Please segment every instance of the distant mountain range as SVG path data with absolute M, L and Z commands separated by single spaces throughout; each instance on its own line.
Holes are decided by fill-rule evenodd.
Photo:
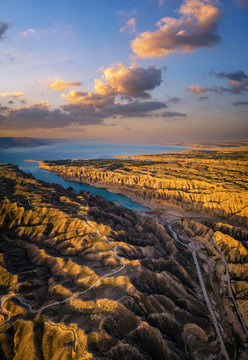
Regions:
M 0 148 L 22 147 L 31 147 L 43 145 L 51 144 L 55 142 L 60 142 L 60 140 L 56 139 L 44 139 L 25 137 L 0 137 Z

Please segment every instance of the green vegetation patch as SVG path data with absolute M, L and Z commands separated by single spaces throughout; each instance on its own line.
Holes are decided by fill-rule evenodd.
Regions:
M 164 157 L 164 156 L 173 157 L 176 159 L 203 159 L 224 160 L 248 160 L 248 151 L 234 151 L 226 152 L 228 151 L 221 152 L 223 151 L 203 150 L 204 151 L 192 150 L 194 151 L 180 152 L 176 153 L 160 154 L 151 155 L 151 159 L 153 155 L 157 157 L 156 158 L 159 156 Z
M 109 159 L 84 159 L 72 160 L 68 159 L 64 160 L 63 159 L 59 160 L 53 160 L 55 161 L 49 160 L 43 161 L 44 164 L 48 166 L 76 166 L 80 167 L 91 166 L 98 168 L 101 168 L 107 171 L 113 171 L 118 169 L 119 170 L 129 171 L 129 168 L 147 166 L 153 164 L 159 164 L 163 162 L 161 162 L 155 161 L 157 162 L 152 162 L 148 160 L 131 160 Z

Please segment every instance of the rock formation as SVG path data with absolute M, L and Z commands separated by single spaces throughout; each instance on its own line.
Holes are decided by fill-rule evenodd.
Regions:
M 248 197 L 247 193 L 248 159 L 248 152 L 224 153 L 209 151 L 191 151 L 181 153 L 169 154 L 143 155 L 133 156 L 136 160 L 111 160 L 107 159 L 66 161 L 55 161 L 41 162 L 40 166 L 46 170 L 55 172 L 64 178 L 98 186 L 106 187 L 152 206 L 170 207 L 174 205 L 183 211 L 205 213 L 222 218 L 227 218 L 241 224 L 248 224 Z
M 174 241 L 163 225 L 150 216 L 143 216 L 105 201 L 101 198 L 82 191 L 77 194 L 72 190 L 38 181 L 11 165 L 0 165 L 1 180 L 0 185 L 0 244 L 1 312 L 0 335 L 0 358 L 5 359 L 37 360 L 42 359 L 156 359 L 219 359 L 220 350 L 208 310 L 204 301 L 191 254 L 187 249 Z M 229 309 L 230 321 L 226 317 L 224 331 L 230 345 L 238 353 L 236 339 L 242 338 L 242 331 L 232 323 L 236 313 Z M 222 281 L 218 277 L 217 284 Z

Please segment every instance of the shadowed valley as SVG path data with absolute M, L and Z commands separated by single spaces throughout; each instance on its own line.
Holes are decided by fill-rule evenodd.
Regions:
M 247 228 L 232 223 L 245 224 L 247 213 L 244 205 L 247 198 L 245 176 L 246 154 L 220 159 L 205 157 L 200 153 L 199 160 L 186 155 L 158 155 L 151 163 L 146 156 L 137 161 L 111 160 L 89 160 L 45 162 L 40 166 L 58 173 L 64 177 L 112 187 L 136 198 L 142 199 L 154 209 L 150 214 L 135 213 L 84 191 L 76 192 L 71 188 L 65 189 L 59 185 L 41 182 L 10 164 L 1 164 L 0 260 L 1 294 L 0 353 L 3 359 L 160 359 L 245 359 L 247 354 L 245 346 L 248 308 L 247 300 Z M 224 198 L 230 191 L 235 201 Z M 230 224 L 218 217 L 230 217 Z M 224 170 L 230 174 L 224 179 Z M 206 288 L 205 295 L 202 282 Z

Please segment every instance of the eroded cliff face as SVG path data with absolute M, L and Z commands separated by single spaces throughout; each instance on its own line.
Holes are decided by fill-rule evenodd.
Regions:
M 225 296 L 230 297 L 230 290 L 228 290 L 228 283 L 229 281 L 238 309 L 247 328 L 248 328 L 248 265 L 248 234 L 246 230 L 223 223 L 211 221 L 205 221 L 201 222 L 187 218 L 179 222 L 181 230 L 185 231 L 188 239 L 193 246 L 198 249 L 198 255 L 202 261 L 202 265 L 208 275 L 208 284 L 211 286 L 216 305 L 223 308 L 219 313 L 224 319 L 224 314 L 223 310 L 228 312 L 229 310 L 226 304 L 221 299 Z M 217 285 L 216 279 L 218 276 L 225 280 Z M 228 273 L 223 260 L 223 255 L 228 267 Z M 218 252 L 216 246 L 217 246 L 222 255 Z M 239 321 L 236 326 L 241 326 Z
M 207 156 L 202 152 L 187 152 L 183 154 L 162 154 L 142 156 L 133 156 L 140 161 L 111 160 L 99 161 L 81 160 L 59 164 L 55 161 L 47 163 L 43 162 L 40 166 L 49 171 L 53 171 L 65 178 L 98 186 L 106 187 L 130 196 L 134 199 L 157 206 L 167 206 L 173 204 L 185 211 L 201 212 L 235 221 L 244 224 L 248 223 L 248 194 L 247 190 L 248 162 L 248 157 L 246 153 L 242 156 L 224 154 L 223 158 L 212 155 Z
M 214 239 L 228 262 L 231 285 L 240 312 L 247 323 L 247 272 L 247 230 L 209 218 L 194 219 L 186 217 L 173 222 L 173 227 L 182 243 L 175 240 L 169 226 L 164 226 L 159 215 L 151 214 L 143 216 L 108 202 L 101 197 L 82 191 L 76 194 L 72 188 L 65 189 L 61 186 L 38 181 L 11 165 L 0 165 L 0 291 L 1 295 L 0 322 L 0 357 L 4 359 L 97 359 L 137 359 L 158 360 L 171 359 L 218 360 L 222 357 L 219 339 L 216 335 L 208 308 L 205 302 L 190 248 L 184 245 L 188 243 L 197 253 L 209 297 L 216 315 L 230 359 L 246 359 L 247 351 L 240 345 L 247 340 L 228 290 L 227 275 L 223 259 L 211 240 Z M 84 167 L 86 172 L 114 178 L 120 174 L 139 172 L 142 176 L 148 164 L 143 163 L 136 166 L 132 163 L 124 169 L 121 161 L 118 169 L 113 170 L 114 162 L 100 170 L 88 163 Z M 72 170 L 72 176 L 82 168 L 61 164 L 58 169 Z M 151 173 L 147 178 L 152 183 L 152 170 L 157 182 L 158 176 L 154 169 L 162 164 L 151 164 L 149 168 Z M 180 191 L 184 192 L 187 181 L 183 178 Z M 191 191 L 198 191 L 190 181 Z M 178 180 L 171 176 L 170 181 Z M 241 179 L 243 189 L 245 182 Z
M 0 170 L 1 175 L 0 190 L 0 270 L 1 288 L 0 356 L 4 359 L 112 359 L 172 359 L 205 358 L 218 359 L 220 350 L 206 305 L 203 300 L 192 257 L 187 250 L 177 245 L 167 232 L 164 226 L 151 217 L 141 216 L 116 206 L 86 192 L 74 193 L 72 189 L 66 190 L 60 186 L 40 182 L 10 165 L 1 165 Z

